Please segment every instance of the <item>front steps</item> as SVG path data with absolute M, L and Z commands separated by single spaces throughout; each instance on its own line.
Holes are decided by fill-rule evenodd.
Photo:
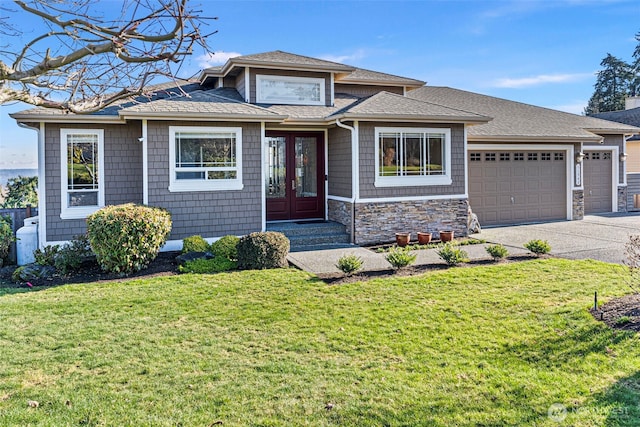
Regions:
M 290 252 L 297 252 L 327 249 L 344 248 L 352 246 L 344 225 L 330 221 L 302 221 L 290 222 L 267 223 L 266 231 L 275 231 L 283 233 L 290 240 L 291 246 Z

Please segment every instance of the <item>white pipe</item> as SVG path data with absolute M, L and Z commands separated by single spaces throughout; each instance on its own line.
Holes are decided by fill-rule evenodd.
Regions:
M 358 122 L 354 120 L 353 126 L 349 126 L 341 122 L 340 119 L 336 119 L 336 125 L 351 132 L 351 149 L 352 171 L 352 193 L 351 197 L 352 209 L 351 239 L 351 243 L 355 243 L 355 205 L 359 195 L 359 167 L 358 144 Z
M 143 179 L 143 205 L 149 205 L 149 191 L 148 168 L 148 144 L 147 119 L 142 119 L 142 157 Z
M 45 165 L 45 122 L 39 122 L 39 128 L 29 126 L 23 123 L 18 122 L 18 126 L 27 129 L 36 131 L 38 134 L 38 215 L 39 219 L 38 230 L 38 242 L 39 248 L 43 248 L 46 243 L 46 188 Z

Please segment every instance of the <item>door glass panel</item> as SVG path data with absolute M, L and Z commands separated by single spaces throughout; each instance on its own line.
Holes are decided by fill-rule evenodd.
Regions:
M 317 139 L 314 137 L 295 137 L 295 171 L 296 197 L 300 198 L 307 197 L 317 197 L 317 188 L 318 184 L 317 179 Z
M 267 137 L 268 149 L 268 160 L 266 188 L 266 198 L 285 198 L 286 194 L 286 138 L 282 137 Z

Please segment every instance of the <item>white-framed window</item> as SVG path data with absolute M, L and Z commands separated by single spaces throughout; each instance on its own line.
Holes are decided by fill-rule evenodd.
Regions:
M 447 128 L 375 128 L 375 186 L 382 187 L 434 185 L 451 185 L 451 130 Z
M 65 219 L 78 219 L 85 218 L 89 215 L 105 205 L 104 184 L 104 131 L 100 129 L 61 129 L 61 135 L 60 139 L 61 145 L 61 211 L 60 218 Z
M 176 192 L 222 190 L 239 190 L 243 188 L 242 179 L 242 128 L 238 127 L 228 128 L 224 127 L 178 127 L 170 126 L 169 130 L 170 136 L 169 158 L 170 180 L 169 191 Z
M 256 103 L 275 104 L 308 105 L 325 105 L 325 80 L 321 78 L 263 75 L 256 75 Z

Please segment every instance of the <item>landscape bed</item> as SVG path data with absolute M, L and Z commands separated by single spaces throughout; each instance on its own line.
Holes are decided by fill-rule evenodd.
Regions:
M 517 425 L 556 426 L 561 416 L 566 426 L 637 425 L 640 418 L 640 350 L 636 333 L 612 329 L 589 314 L 595 289 L 604 301 L 628 293 L 624 267 L 597 262 L 546 259 L 524 262 L 434 271 L 422 275 L 381 279 L 331 286 L 310 275 L 293 269 L 237 272 L 212 275 L 181 275 L 35 288 L 0 287 L 0 349 L 0 425 L 222 425 L 227 426 L 278 425 Z

